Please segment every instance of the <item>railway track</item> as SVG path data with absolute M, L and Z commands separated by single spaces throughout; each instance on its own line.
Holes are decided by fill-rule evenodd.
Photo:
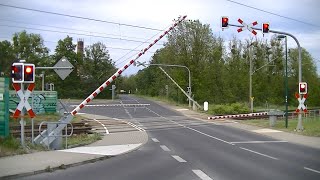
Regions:
M 73 134 L 90 134 L 92 133 L 91 128 L 92 130 L 92 126 L 88 123 L 82 122 L 78 122 L 80 123 L 72 123 L 73 129 Z M 20 125 L 13 125 L 9 127 L 10 130 L 10 134 L 14 137 L 20 137 L 21 133 L 21 129 Z M 31 137 L 32 135 L 32 129 L 31 125 L 27 125 L 26 127 L 25 125 L 25 136 L 27 137 Z M 40 135 L 39 134 L 39 124 L 36 124 L 34 127 L 34 136 Z M 41 128 L 41 131 L 45 130 L 47 127 L 48 126 L 44 124 Z M 68 126 L 67 129 L 67 133 L 68 135 L 71 131 L 71 126 Z M 64 134 L 65 134 L 65 129 L 61 132 Z

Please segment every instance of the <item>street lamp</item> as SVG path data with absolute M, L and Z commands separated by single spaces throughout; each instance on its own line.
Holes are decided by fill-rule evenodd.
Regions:
M 286 63 L 285 74 L 285 104 L 286 108 L 285 115 L 285 127 L 288 128 L 288 73 L 287 62 L 288 64 L 287 59 L 287 36 L 283 35 L 277 35 L 278 39 L 283 39 L 284 37 L 285 41 L 285 51 L 286 61 L 285 65 Z
M 188 70 L 189 82 L 189 91 L 188 93 L 191 98 L 192 91 L 191 90 L 191 74 L 190 69 L 186 66 L 182 65 L 178 65 L 162 64 L 150 64 L 142 63 L 138 61 L 137 62 L 138 65 L 136 66 L 140 66 L 141 65 L 145 67 L 145 65 L 154 66 L 160 66 L 175 67 L 179 67 L 186 68 Z M 191 101 L 189 98 L 189 107 L 191 107 Z

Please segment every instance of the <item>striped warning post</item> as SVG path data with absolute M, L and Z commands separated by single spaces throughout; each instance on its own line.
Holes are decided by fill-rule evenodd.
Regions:
M 230 115 L 218 116 L 208 117 L 209 121 L 211 118 L 211 120 L 218 119 L 233 118 L 246 117 L 261 116 L 268 115 L 268 113 L 266 112 L 263 112 L 259 113 L 254 113 L 244 114 Z
M 113 75 L 98 88 L 89 96 L 79 105 L 74 109 L 71 113 L 73 116 L 77 114 L 82 108 L 86 106 L 86 104 L 93 100 L 97 95 L 101 92 L 109 85 L 120 75 L 132 64 L 139 58 L 144 54 L 155 44 L 166 35 L 174 28 L 184 20 L 188 16 L 182 16 L 184 17 L 179 17 L 177 21 L 175 21 L 173 25 L 150 44 L 149 45 L 149 46 L 142 50 L 141 51 L 137 56 L 137 57 L 131 60 L 121 68 L 120 67 L 114 75 Z

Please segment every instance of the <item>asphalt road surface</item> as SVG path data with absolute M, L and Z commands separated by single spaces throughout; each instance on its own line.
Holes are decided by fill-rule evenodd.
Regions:
M 253 180 L 257 179 L 262 180 L 294 180 L 298 179 L 313 180 L 320 180 L 320 152 L 319 150 L 269 138 L 261 135 L 213 123 L 210 121 L 202 121 L 183 116 L 183 115 L 153 102 L 132 96 L 122 95 L 120 100 L 115 104 L 151 104 L 144 106 L 135 108 L 131 106 L 88 106 L 80 112 L 107 116 L 119 120 L 126 120 L 147 131 L 149 136 L 149 142 L 139 149 L 133 152 L 90 164 L 83 165 L 53 172 L 41 174 L 24 178 L 25 179 L 75 179 L 79 180 L 83 179 L 126 180 L 192 180 Z

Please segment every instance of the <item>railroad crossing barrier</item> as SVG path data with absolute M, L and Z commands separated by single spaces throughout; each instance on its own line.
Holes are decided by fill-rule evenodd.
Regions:
M 260 116 L 264 116 L 268 114 L 267 112 L 262 112 L 260 113 L 254 113 L 244 114 L 230 115 L 218 116 L 208 117 L 209 120 L 219 119 L 232 118 L 236 118 L 249 117 Z

